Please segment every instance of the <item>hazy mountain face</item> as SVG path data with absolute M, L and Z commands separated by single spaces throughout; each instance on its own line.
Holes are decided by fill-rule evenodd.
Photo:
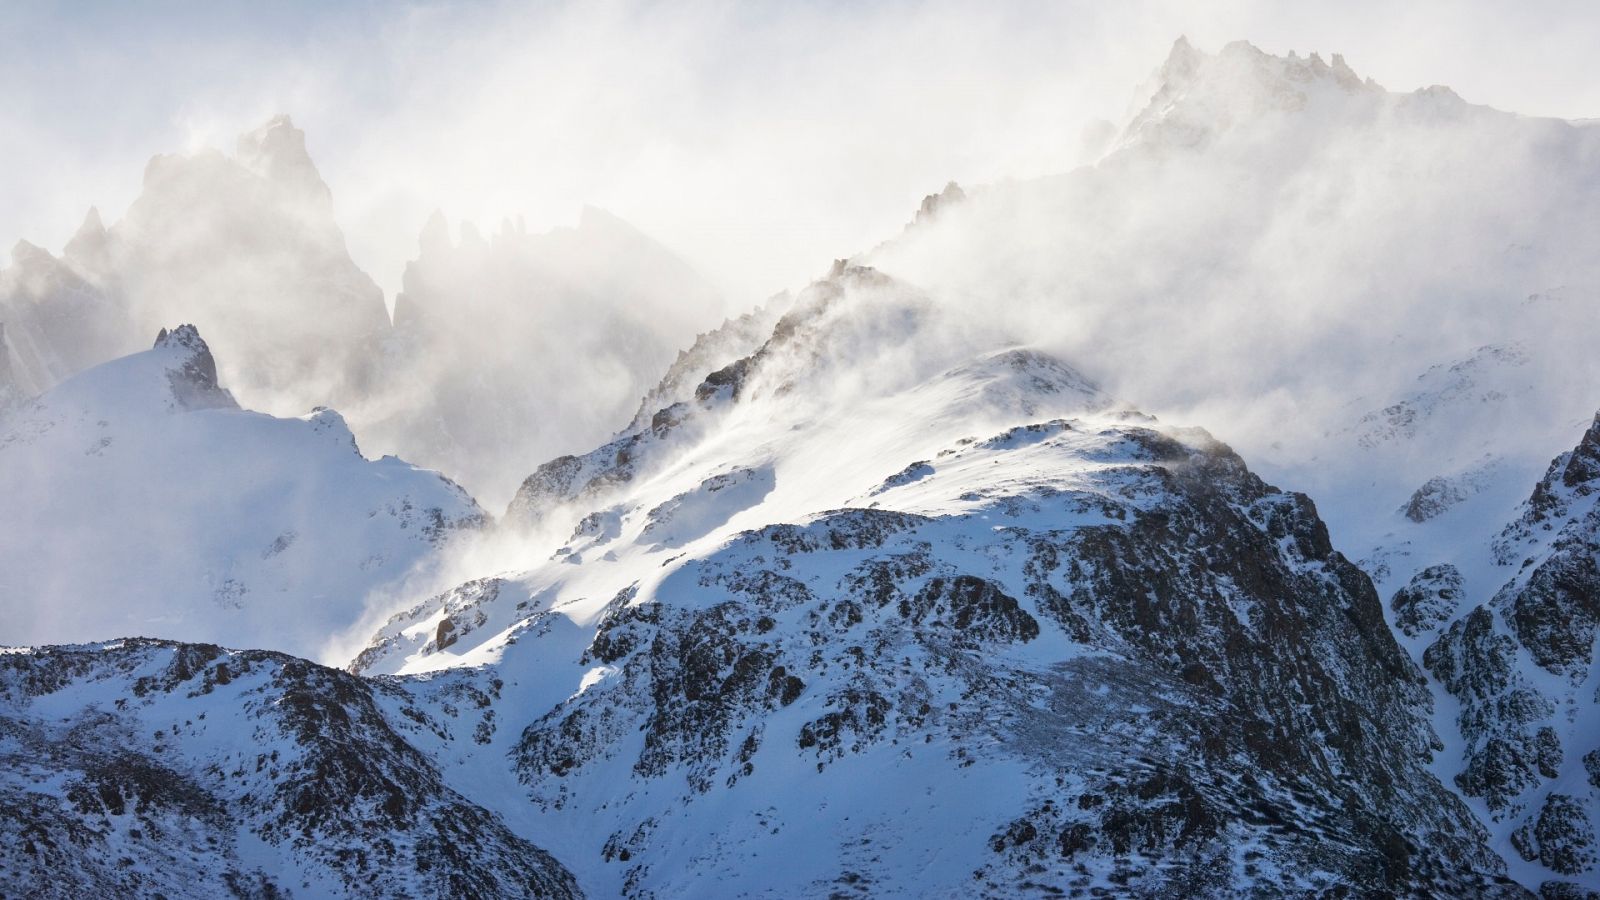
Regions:
M 490 507 L 499 510 L 532 466 L 559 454 L 583 450 L 612 436 L 680 350 L 694 341 L 697 332 L 720 322 L 722 303 L 707 283 L 659 244 L 603 211 L 586 209 L 576 227 L 532 235 L 508 224 L 487 240 L 469 224 L 462 225 L 460 241 L 452 241 L 443 218 L 436 216 L 422 232 L 420 256 L 407 266 L 403 292 L 395 299 L 395 324 L 381 364 L 383 388 L 351 413 L 359 430 L 374 443 L 454 474 Z

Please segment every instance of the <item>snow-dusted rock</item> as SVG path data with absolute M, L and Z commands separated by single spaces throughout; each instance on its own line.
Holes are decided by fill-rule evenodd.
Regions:
M 456 790 L 436 761 L 412 746 L 415 731 L 448 733 L 445 725 L 387 683 L 364 680 L 285 655 L 152 640 L 128 640 L 96 645 L 49 647 L 0 655 L 0 893 L 36 897 L 131 896 L 482 896 L 575 897 L 580 895 L 572 875 L 544 851 Z
M 1440 625 L 1452 618 L 1463 598 L 1463 579 L 1456 566 L 1446 563 L 1427 568 L 1417 573 L 1407 585 L 1392 596 L 1390 603 L 1396 628 L 1409 637 L 1435 630 Z

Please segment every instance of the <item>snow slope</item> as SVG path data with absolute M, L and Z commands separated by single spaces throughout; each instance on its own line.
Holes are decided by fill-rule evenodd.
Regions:
M 193 326 L 160 335 L 154 348 L 90 369 L 0 417 L 0 593 L 7 644 L 33 644 L 127 635 L 152 635 L 279 649 L 315 657 L 330 636 L 359 618 L 369 592 L 427 562 L 455 530 L 480 526 L 487 518 L 467 494 L 446 479 L 393 458 L 365 460 L 339 414 L 329 409 L 289 420 L 240 409 L 218 380 L 214 358 Z

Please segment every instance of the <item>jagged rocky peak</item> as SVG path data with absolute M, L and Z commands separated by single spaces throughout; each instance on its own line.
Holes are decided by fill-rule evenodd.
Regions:
M 1020 415 L 1061 415 L 1106 408 L 1110 400 L 1081 373 L 1046 353 L 1016 346 L 997 350 L 960 328 L 925 293 L 873 267 L 838 258 L 825 276 L 798 292 L 775 322 L 769 310 L 674 365 L 669 388 L 647 396 L 670 402 L 647 413 L 641 408 L 632 426 L 610 442 L 582 456 L 564 455 L 545 463 L 524 480 L 508 508 L 506 520 L 527 524 L 545 521 L 549 512 L 579 499 L 589 504 L 663 464 L 671 453 L 700 438 L 730 413 L 765 403 L 782 404 L 781 416 L 800 416 L 798 408 L 850 404 L 928 386 L 933 393 L 905 401 L 926 407 L 903 413 L 916 418 L 977 416 L 981 420 Z M 772 324 L 754 349 L 715 368 L 700 368 L 698 377 L 686 377 L 690 367 L 728 358 L 711 354 L 710 348 L 752 344 L 750 328 Z M 962 388 L 947 397 L 931 386 L 959 384 Z
M 183 409 L 238 408 L 231 393 L 220 385 L 215 357 L 193 324 L 181 324 L 170 330 L 161 328 L 152 349 L 170 352 L 175 357 L 169 368 L 169 377 L 174 397 Z
M 64 246 L 63 257 L 86 268 L 98 268 L 104 265 L 108 242 L 108 233 L 103 223 L 97 207 L 91 206 L 79 228 Z
M 278 182 L 295 186 L 312 193 L 331 199 L 331 194 L 307 151 L 304 131 L 295 126 L 288 115 L 280 113 L 258 128 L 240 135 L 237 140 L 235 154 L 240 163 L 265 177 Z
M 1587 495 L 1600 488 L 1600 413 L 1597 413 L 1589 428 L 1573 451 L 1567 456 L 1565 464 L 1561 468 L 1561 483 L 1581 495 Z
M 1396 592 L 1390 602 L 1396 628 L 1409 637 L 1434 630 L 1450 618 L 1464 597 L 1462 573 L 1453 565 L 1446 563 L 1428 567 L 1417 573 L 1407 585 Z
M 313 228 L 319 241 L 340 233 L 333 217 L 330 191 L 306 148 L 305 133 L 294 125 L 287 115 L 279 115 L 237 137 L 232 156 L 210 146 L 192 153 L 163 154 L 153 157 L 146 167 L 143 193 L 112 232 L 135 231 L 143 224 L 183 217 L 280 216 L 290 212 L 301 228 Z M 274 228 L 270 222 L 257 225 L 269 232 Z
M 1237 125 L 1271 112 L 1299 112 L 1316 105 L 1339 105 L 1351 102 L 1369 103 L 1384 95 L 1383 89 L 1373 81 L 1359 77 L 1339 54 L 1333 54 L 1331 65 L 1315 52 L 1304 58 L 1293 51 L 1282 57 L 1269 54 L 1245 41 L 1230 42 L 1214 55 L 1196 49 L 1184 36 L 1179 38 L 1147 88 L 1149 99 L 1125 128 L 1119 146 L 1139 144 L 1151 147 L 1198 146 Z
M 943 211 L 966 200 L 968 194 L 955 182 L 951 180 L 942 191 L 925 196 L 916 214 L 913 225 L 931 221 L 938 217 Z
M 320 403 L 352 406 L 370 390 L 381 341 L 390 333 L 390 321 L 381 289 L 351 260 L 326 187 L 305 150 L 304 135 L 284 116 L 240 137 L 233 157 L 214 149 L 154 158 L 146 169 L 145 186 L 124 217 L 110 228 L 107 279 L 124 296 L 135 330 L 151 329 L 179 318 L 199 323 L 216 350 L 228 383 L 250 406 L 278 414 L 297 414 Z

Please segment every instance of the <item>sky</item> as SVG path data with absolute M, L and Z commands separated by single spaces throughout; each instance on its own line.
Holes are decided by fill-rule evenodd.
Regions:
M 521 215 L 531 230 L 572 224 L 585 203 L 606 208 L 663 241 L 716 281 L 735 310 L 822 273 L 831 259 L 864 250 L 898 231 L 923 197 L 951 180 L 972 184 L 1065 171 L 1089 158 L 1096 121 L 1118 122 L 1180 33 L 1207 51 L 1242 37 L 1271 52 L 1342 52 L 1353 69 L 1396 91 L 1447 83 L 1468 100 L 1528 114 L 1574 118 L 1600 115 L 1600 84 L 1592 76 L 1600 13 L 1579 2 L 1467 3 L 1078 2 L 684 3 L 24 3 L 0 16 L 0 155 L 11 173 L 0 181 L 0 239 L 25 238 L 57 251 L 93 204 L 113 223 L 137 194 L 144 163 L 154 154 L 220 146 L 279 111 L 293 116 L 331 189 L 353 256 L 392 297 L 425 218 L 435 209 L 488 230 Z

